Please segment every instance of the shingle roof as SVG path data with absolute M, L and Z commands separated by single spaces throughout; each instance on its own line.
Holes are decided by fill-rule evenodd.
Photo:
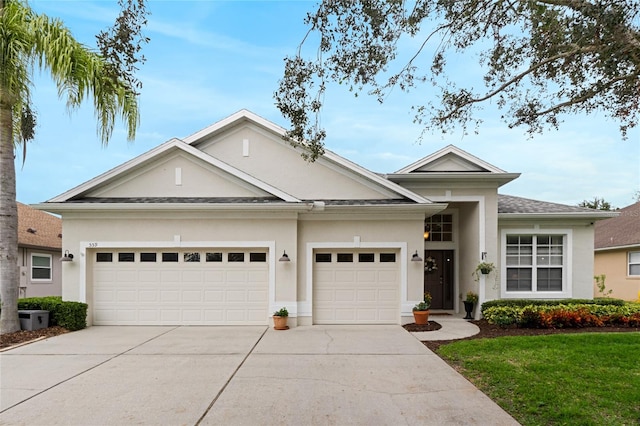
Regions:
M 498 197 L 498 213 L 544 214 L 547 213 L 595 213 L 597 210 L 567 205 L 548 202 L 533 200 L 525 198 L 499 194 Z
M 18 245 L 28 247 L 54 249 L 61 250 L 62 246 L 62 220 L 59 218 L 43 211 L 37 210 L 18 202 L 17 204 L 18 210 Z
M 631 205 L 618 210 L 620 215 L 616 217 L 597 222 L 595 226 L 595 235 L 594 244 L 596 249 L 635 245 L 640 245 L 640 202 Z

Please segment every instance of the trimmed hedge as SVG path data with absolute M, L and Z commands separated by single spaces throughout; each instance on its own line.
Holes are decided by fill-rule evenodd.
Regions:
M 591 300 L 533 301 L 513 300 L 505 300 L 486 302 L 482 307 L 483 316 L 490 323 L 505 327 L 514 325 L 525 328 L 555 328 L 578 327 L 625 326 L 640 327 L 640 304 L 623 302 L 620 304 L 618 299 L 607 299 L 606 298 Z
M 65 328 L 71 331 L 74 331 L 86 328 L 87 311 L 88 305 L 80 302 L 66 301 L 62 301 L 61 297 L 52 296 L 48 297 L 37 297 L 18 299 L 18 310 L 44 310 L 49 311 L 49 325 L 53 326 L 57 325 Z

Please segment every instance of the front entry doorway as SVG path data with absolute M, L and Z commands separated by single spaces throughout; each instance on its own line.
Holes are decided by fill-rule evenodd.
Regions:
M 453 250 L 425 250 L 424 291 L 430 293 L 432 297 L 431 309 L 454 309 L 454 254 Z

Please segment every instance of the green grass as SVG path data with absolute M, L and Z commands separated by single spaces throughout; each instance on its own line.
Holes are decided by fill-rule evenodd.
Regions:
M 438 351 L 442 357 L 461 368 L 461 373 L 523 425 L 640 425 L 640 333 L 631 332 L 626 333 L 587 333 L 521 337 L 508 337 L 460 341 L 440 347 Z

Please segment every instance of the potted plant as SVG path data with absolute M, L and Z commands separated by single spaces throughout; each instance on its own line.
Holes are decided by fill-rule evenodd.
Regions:
M 466 300 L 464 300 L 464 304 L 466 315 L 463 319 L 473 319 L 472 314 L 474 307 L 474 306 L 478 301 L 478 296 L 475 292 L 469 291 L 466 295 Z
M 273 317 L 274 325 L 274 329 L 279 330 L 285 330 L 289 329 L 288 325 L 287 324 L 288 314 L 288 310 L 284 307 L 279 310 L 275 312 L 274 311 Z
M 423 296 L 423 301 L 415 305 L 413 309 L 414 320 L 416 324 L 428 324 L 429 310 L 431 305 L 432 297 L 429 292 L 425 292 Z
M 486 262 L 482 262 L 478 264 L 476 268 L 472 274 L 477 282 L 479 280 L 480 274 L 485 275 L 486 275 L 490 273 L 495 270 L 495 265 L 492 263 Z

